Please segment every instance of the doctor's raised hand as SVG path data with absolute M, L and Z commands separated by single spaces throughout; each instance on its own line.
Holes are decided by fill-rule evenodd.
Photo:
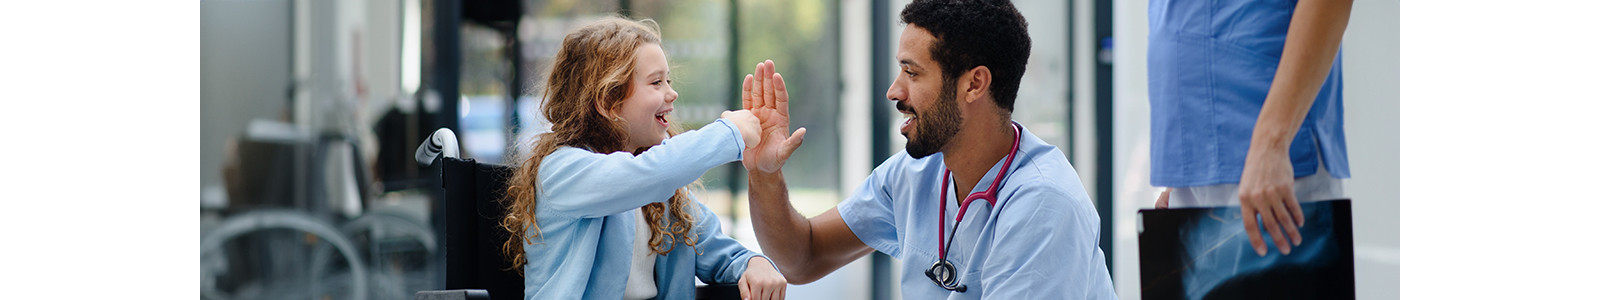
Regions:
M 770 59 L 757 64 L 755 74 L 747 74 L 743 82 L 741 96 L 744 109 L 751 111 L 760 121 L 761 135 L 759 144 L 752 148 L 746 147 L 742 163 L 750 172 L 777 173 L 793 152 L 802 144 L 806 129 L 802 127 L 789 134 L 789 97 L 782 77 L 775 72 L 774 64 Z

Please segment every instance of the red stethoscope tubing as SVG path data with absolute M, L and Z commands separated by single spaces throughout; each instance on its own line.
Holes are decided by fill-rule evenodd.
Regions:
M 966 197 L 962 202 L 959 208 L 955 226 L 959 226 L 969 205 L 976 200 L 983 199 L 990 203 L 991 207 L 997 204 L 996 193 L 1020 146 L 1020 131 L 1019 126 L 1013 122 L 1014 136 L 1014 142 L 999 173 L 986 191 L 975 193 Z M 948 191 L 949 180 L 951 171 L 946 168 L 944 173 L 939 202 L 940 214 L 939 220 L 940 240 L 945 240 L 944 230 L 945 202 Z M 939 244 L 940 260 L 945 258 L 949 240 Z M 952 228 L 951 238 L 953 238 L 955 228 Z

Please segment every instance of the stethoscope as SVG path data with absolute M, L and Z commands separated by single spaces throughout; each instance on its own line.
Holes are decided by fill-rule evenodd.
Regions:
M 986 200 L 993 208 L 997 202 L 997 192 L 1019 148 L 1020 142 L 1020 126 L 1013 122 L 1013 128 L 1015 132 L 1013 144 L 1000 171 L 986 191 L 974 193 L 966 197 L 960 205 L 954 226 L 948 239 L 944 236 L 944 228 L 945 204 L 951 172 L 947 167 L 944 173 L 939 202 L 940 212 L 939 222 L 940 230 L 940 239 L 946 240 L 939 248 L 939 259 L 924 273 L 932 280 L 941 287 L 947 290 L 959 292 L 965 292 L 967 289 L 965 285 L 960 283 L 954 265 L 946 259 L 946 250 L 951 243 L 969 205 L 979 199 Z

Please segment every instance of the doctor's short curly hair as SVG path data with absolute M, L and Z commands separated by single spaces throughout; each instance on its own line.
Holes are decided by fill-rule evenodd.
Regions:
M 1021 79 L 1025 71 L 1031 49 L 1031 39 L 1028 34 L 1027 21 L 1009 0 L 915 0 L 905 6 L 900 15 L 902 23 L 914 25 L 928 31 L 935 39 L 929 50 L 933 59 L 941 69 L 945 85 L 951 85 L 964 72 L 978 66 L 986 66 L 994 76 L 990 91 L 997 104 L 1008 112 L 1012 111 Z

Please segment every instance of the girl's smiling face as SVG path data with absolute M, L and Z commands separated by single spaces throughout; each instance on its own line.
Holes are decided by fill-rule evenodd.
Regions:
M 621 118 L 628 135 L 628 141 L 624 142 L 625 149 L 630 150 L 645 148 L 660 144 L 668 136 L 667 131 L 670 124 L 669 114 L 673 109 L 672 103 L 677 99 L 678 93 L 671 88 L 670 72 L 665 53 L 658 44 L 646 43 L 635 49 L 634 73 L 629 80 L 629 94 L 623 101 L 621 106 L 612 118 Z

